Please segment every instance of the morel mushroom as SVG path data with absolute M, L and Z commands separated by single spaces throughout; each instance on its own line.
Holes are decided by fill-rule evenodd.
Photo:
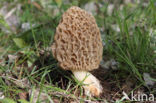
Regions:
M 101 60 L 102 60 L 103 49 L 100 31 L 93 16 L 80 8 L 75 6 L 69 8 L 63 15 L 58 26 L 57 25 L 56 32 L 54 38 L 54 42 L 52 46 L 52 48 L 53 56 L 57 59 L 59 64 L 62 69 L 67 70 L 71 70 L 76 78 L 80 81 L 83 81 L 84 85 L 85 94 L 91 96 L 99 96 L 102 91 L 102 87 L 100 84 L 99 80 L 90 73 L 88 72 L 90 71 L 98 68 Z

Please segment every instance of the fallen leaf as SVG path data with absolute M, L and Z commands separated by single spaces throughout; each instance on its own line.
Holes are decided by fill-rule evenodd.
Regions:
M 8 55 L 9 61 L 9 62 L 13 62 L 19 57 L 16 55 Z
M 29 90 L 29 97 L 33 97 L 31 98 L 32 100 L 31 99 L 32 103 L 37 103 L 38 99 L 40 99 L 38 100 L 43 102 L 41 103 L 48 103 L 45 101 L 49 99 L 48 98 L 47 94 L 42 91 L 41 92 L 39 88 L 35 89 L 33 89 Z M 51 101 L 50 103 L 52 103 Z
M 30 87 L 29 80 L 26 78 L 24 78 L 20 80 L 16 79 L 15 78 L 13 82 L 18 86 L 22 88 L 29 88 Z
M 57 98 L 53 98 L 54 103 L 60 103 L 60 100 Z
M 20 80 L 14 78 L 10 75 L 6 75 L 8 76 L 0 76 L 5 79 L 6 79 L 6 81 L 10 81 L 17 85 L 18 87 L 23 88 L 29 88 L 30 86 L 29 82 L 27 78 L 24 78 Z M 9 82 L 9 83 L 10 83 L 11 82 Z
M 36 2 L 32 2 L 32 3 L 37 9 L 41 10 L 42 9 L 40 5 Z
M 28 93 L 27 92 L 23 92 L 18 94 L 21 100 L 22 99 L 27 100 L 28 96 Z
M 19 38 L 14 38 L 13 40 L 15 43 L 19 48 L 23 48 L 27 46 L 27 45 L 23 39 Z

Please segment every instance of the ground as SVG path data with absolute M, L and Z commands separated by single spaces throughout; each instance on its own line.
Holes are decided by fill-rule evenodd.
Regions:
M 79 1 L 71 0 L 1 0 L 0 7 L 0 102 L 5 103 L 46 103 L 119 103 L 129 103 L 134 102 L 132 93 L 136 95 L 135 98 L 136 102 L 140 103 L 141 101 L 149 103 L 154 103 L 156 96 L 156 38 L 156 4 L 155 0 L 100 0 L 102 1 L 94 0 L 77 0 Z M 93 14 L 100 29 L 104 48 L 103 51 L 103 59 L 98 69 L 91 72 L 99 79 L 103 87 L 103 92 L 100 97 L 88 97 L 84 95 L 84 91 L 82 87 L 83 83 L 76 80 L 71 72 L 72 71 L 65 71 L 60 68 L 56 59 L 52 56 L 51 47 L 56 28 L 63 12 L 73 5 L 78 6 Z M 143 99 L 140 95 L 146 95 Z M 129 99 L 123 97 L 127 95 Z

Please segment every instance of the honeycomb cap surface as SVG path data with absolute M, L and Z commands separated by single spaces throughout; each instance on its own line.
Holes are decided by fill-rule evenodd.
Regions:
M 52 51 L 54 58 L 56 58 L 61 68 L 67 70 L 81 70 L 90 71 L 98 68 L 101 60 L 102 60 L 103 48 L 101 36 L 99 29 L 93 16 L 82 9 L 78 7 L 74 6 L 72 7 L 71 7 L 63 14 L 58 26 L 57 25 L 56 32 L 54 38 L 54 42 L 52 45 Z

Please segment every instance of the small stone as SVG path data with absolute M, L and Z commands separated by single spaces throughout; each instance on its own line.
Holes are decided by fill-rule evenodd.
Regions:
M 114 6 L 114 4 L 110 4 L 109 6 L 108 4 L 107 13 L 110 17 L 111 16 L 113 12 Z
M 149 73 L 143 73 L 143 77 L 146 85 L 151 86 L 152 86 L 156 83 L 155 82 L 151 80 L 151 77 Z
M 84 8 L 85 10 L 94 15 L 98 14 L 96 12 L 97 8 L 95 4 L 95 2 L 90 2 L 88 3 L 84 6 Z

